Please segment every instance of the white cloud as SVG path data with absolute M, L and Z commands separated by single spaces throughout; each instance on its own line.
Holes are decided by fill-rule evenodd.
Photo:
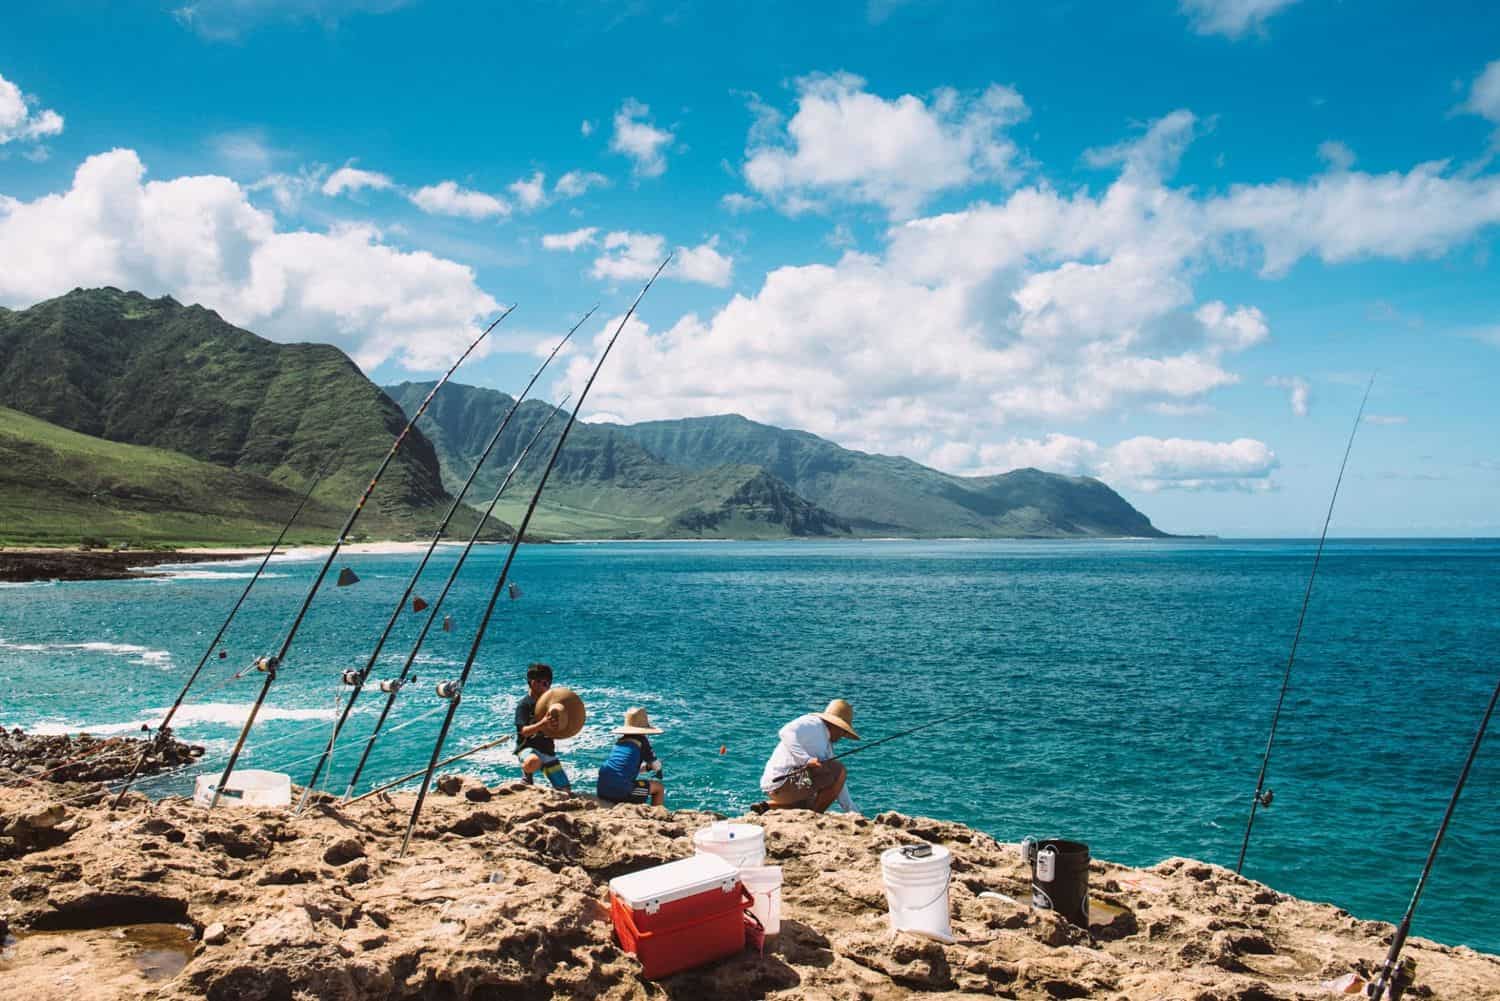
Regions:
M 244 187 L 221 176 L 192 176 L 145 182 L 145 168 L 134 150 L 118 149 L 91 157 L 80 165 L 68 190 L 26 202 L 0 197 L 0 301 L 20 307 L 79 286 L 114 285 L 206 304 L 230 321 L 282 341 L 325 340 L 343 347 L 367 370 L 389 359 L 417 372 L 444 367 L 477 332 L 476 321 L 497 309 L 496 301 L 478 287 L 471 268 L 424 252 L 402 252 L 382 242 L 379 232 L 367 226 L 341 227 L 325 232 L 279 230 L 273 215 L 252 205 Z
M 1464 109 L 1496 123 L 1500 123 L 1500 58 L 1489 63 L 1472 84 Z
M 352 193 L 367 189 L 376 190 L 388 190 L 395 186 L 391 178 L 383 173 L 355 168 L 351 165 L 346 165 L 332 173 L 323 184 L 322 191 L 327 196 L 336 197 L 347 192 Z
M 517 204 L 524 210 L 533 210 L 545 204 L 547 199 L 545 175 L 542 171 L 537 171 L 529 178 L 519 179 L 509 185 L 508 189 L 514 197 Z
M 1391 415 L 1367 414 L 1364 418 L 1364 422 L 1370 424 L 1375 425 L 1394 426 L 1407 424 L 1409 420 L 1408 416 L 1400 415 Z
M 1356 156 L 1348 145 L 1340 141 L 1328 140 L 1319 145 L 1317 151 L 1319 157 L 1333 170 L 1338 171 L 1351 169 L 1356 161 Z
M 1201 34 L 1216 34 L 1233 39 L 1239 38 L 1249 32 L 1263 32 L 1266 23 L 1271 17 L 1298 0 L 1179 0 L 1180 10 L 1190 17 L 1197 32 Z
M 586 119 L 580 123 L 580 135 L 586 138 L 592 135 L 595 128 L 594 122 Z
M 275 160 L 285 153 L 271 148 L 262 131 L 251 129 L 218 134 L 209 141 L 216 155 L 232 169 L 243 173 L 264 174 L 270 170 Z
M 565 173 L 555 182 L 553 190 L 554 195 L 561 198 L 573 198 L 582 196 L 592 188 L 609 186 L 609 180 L 605 175 L 596 172 L 573 170 Z
M 1178 109 L 1150 124 L 1141 137 L 1114 145 L 1085 151 L 1084 159 L 1090 166 L 1099 167 L 1120 165 L 1131 180 L 1144 183 L 1163 180 L 1173 175 L 1185 149 L 1198 136 L 1199 124 L 1195 115 L 1186 109 Z
M 947 457 L 958 461 L 938 465 L 953 472 L 987 475 L 1028 467 L 1064 474 L 1093 476 L 1120 488 L 1153 492 L 1163 490 L 1266 490 L 1272 488 L 1271 474 L 1280 464 L 1273 451 L 1261 441 L 1243 438 L 1228 442 L 1137 436 L 1106 447 L 1088 439 L 1053 433 L 1041 439 L 1014 438 L 969 449 L 953 449 Z
M 47 137 L 61 134 L 64 127 L 64 118 L 52 109 L 38 109 L 34 107 L 35 99 L 22 93 L 16 85 L 0 75 L 0 145 L 16 141 L 37 142 Z
M 508 216 L 511 212 L 511 205 L 503 199 L 486 193 L 463 188 L 449 179 L 436 184 L 419 188 L 409 196 L 412 203 L 426 213 L 479 220 L 494 217 Z
M 889 101 L 866 91 L 863 79 L 848 73 L 805 77 L 797 81 L 797 111 L 781 130 L 777 114 L 760 111 L 746 151 L 745 178 L 751 187 L 787 213 L 796 213 L 817 207 L 823 200 L 881 204 L 893 218 L 909 217 L 934 195 L 989 180 L 1014 181 L 1018 149 L 1003 131 L 1029 113 L 1020 95 L 1011 88 L 993 84 L 980 94 L 962 94 L 950 89 L 939 90 L 928 100 L 907 94 Z
M 594 261 L 589 273 L 594 277 L 607 281 L 643 280 L 651 276 L 666 255 L 667 241 L 663 235 L 615 230 L 605 235 L 602 241 L 603 252 Z M 714 237 L 695 247 L 678 246 L 673 252 L 674 259 L 663 275 L 677 280 L 723 287 L 729 283 L 733 260 L 717 251 L 718 237 Z
M 1308 380 L 1300 376 L 1273 376 L 1266 379 L 1266 386 L 1288 390 L 1289 402 L 1293 414 L 1299 417 L 1305 417 L 1309 415 L 1310 385 Z
M 762 203 L 756 198 L 736 192 L 724 195 L 721 199 L 721 206 L 732 214 L 738 215 L 761 207 Z
M 303 199 L 321 188 L 326 170 L 321 167 L 304 167 L 295 174 L 281 172 L 269 174 L 246 186 L 247 191 L 269 191 L 278 209 L 285 213 L 291 213 L 298 210 Z
M 656 127 L 649 118 L 650 107 L 631 97 L 625 101 L 613 117 L 614 130 L 609 149 L 628 157 L 633 161 L 635 174 L 644 177 L 657 177 L 664 173 L 666 168 L 665 151 L 671 147 L 675 137 L 671 132 Z
M 247 32 L 268 23 L 314 20 L 331 29 L 348 16 L 361 13 L 380 14 L 391 12 L 409 4 L 413 0 L 192 0 L 171 11 L 177 20 L 206 39 L 220 41 L 237 39 Z
M 552 250 L 576 251 L 582 247 L 594 244 L 597 232 L 597 227 L 586 227 L 569 232 L 543 235 L 542 244 L 545 249 Z

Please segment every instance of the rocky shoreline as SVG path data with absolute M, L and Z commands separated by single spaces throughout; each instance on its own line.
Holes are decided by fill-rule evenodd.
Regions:
M 170 551 L 160 550 L 52 549 L 27 548 L 23 549 L 0 549 L 0 582 L 20 583 L 53 580 L 63 581 L 118 580 L 157 576 L 150 568 L 165 564 L 181 564 L 246 559 L 244 551 Z
M 792 812 L 751 819 L 765 827 L 769 863 L 785 868 L 782 932 L 765 948 L 652 984 L 611 938 L 606 885 L 615 876 L 691 854 L 691 835 L 715 815 L 637 806 L 606 807 L 592 800 L 513 783 L 494 788 L 449 775 L 431 799 L 409 857 L 397 858 L 411 797 L 382 795 L 346 807 L 318 800 L 303 814 L 227 807 L 210 813 L 181 798 L 151 801 L 133 792 L 114 813 L 101 786 L 37 783 L 0 787 L 0 925 L 11 933 L 0 959 L 0 996 L 288 1001 L 295 999 L 685 998 L 890 999 L 907 997 L 1106 998 L 1121 1001 L 1286 1001 L 1334 997 L 1327 981 L 1372 967 L 1383 958 L 1392 927 L 1288 896 L 1216 866 L 1178 857 L 1141 870 L 1096 860 L 1089 871 L 1095 923 L 1088 933 L 1029 906 L 1029 878 L 1015 848 L 957 824 L 887 813 L 871 819 Z M 953 852 L 953 945 L 888 930 L 878 858 L 883 848 L 920 841 L 943 843 Z M 1407 949 L 1419 964 L 1409 998 L 1465 1000 L 1500 997 L 1500 957 L 1414 938 Z

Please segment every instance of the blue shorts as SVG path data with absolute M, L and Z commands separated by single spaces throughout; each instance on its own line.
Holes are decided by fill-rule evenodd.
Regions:
M 544 774 L 553 787 L 560 790 L 568 790 L 572 787 L 570 781 L 558 758 L 553 755 L 548 755 L 530 747 L 524 747 L 517 752 L 518 759 L 523 765 L 530 757 L 537 757 L 541 762 L 540 771 Z
M 650 803 L 651 795 L 651 780 L 643 778 L 637 778 L 629 789 L 622 797 L 620 789 L 612 784 L 600 783 L 595 790 L 599 798 L 612 803 L 625 803 L 646 804 Z

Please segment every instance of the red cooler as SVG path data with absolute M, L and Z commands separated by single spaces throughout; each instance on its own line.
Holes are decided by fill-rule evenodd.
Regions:
M 736 867 L 716 855 L 698 855 L 610 880 L 611 910 L 616 935 L 622 947 L 642 962 L 644 979 L 656 979 L 729 956 L 743 949 L 746 939 L 746 913 L 754 900 L 741 886 Z

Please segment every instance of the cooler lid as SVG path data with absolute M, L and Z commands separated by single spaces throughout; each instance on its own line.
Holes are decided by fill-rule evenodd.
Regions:
M 697 855 L 610 880 L 610 892 L 633 909 L 655 910 L 656 906 L 709 891 L 733 892 L 740 876 L 735 866 L 717 855 Z
M 723 845 L 735 843 L 752 843 L 758 840 L 764 841 L 764 829 L 758 825 L 749 823 L 717 822 L 699 829 L 694 835 L 695 844 L 708 844 Z

